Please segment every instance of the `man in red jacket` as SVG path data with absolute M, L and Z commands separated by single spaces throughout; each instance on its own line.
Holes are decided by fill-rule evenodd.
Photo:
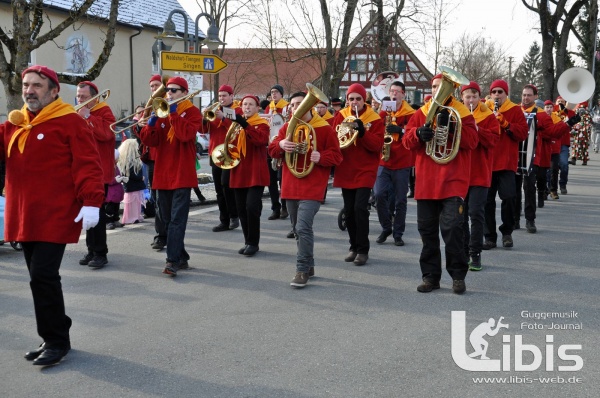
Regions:
M 165 224 L 167 231 L 167 254 L 166 263 L 163 273 L 175 277 L 179 269 L 188 269 L 189 255 L 185 249 L 184 240 L 189 211 L 191 188 L 197 187 L 198 183 L 195 167 L 196 155 L 196 133 L 201 129 L 202 117 L 200 111 L 189 99 L 183 100 L 188 93 L 188 82 L 181 77 L 173 77 L 167 81 L 167 98 L 170 103 L 169 114 L 162 119 L 153 114 L 140 132 L 141 141 L 150 147 L 156 147 L 154 182 L 154 187 L 157 191 L 157 202 L 161 218 Z
M 386 161 L 382 156 L 379 165 L 374 191 L 377 213 L 382 230 L 376 242 L 380 244 L 385 242 L 388 236 L 393 235 L 395 246 L 403 246 L 404 242 L 402 238 L 405 230 L 405 223 L 407 208 L 407 196 L 411 169 L 414 165 L 414 158 L 411 152 L 402 145 L 402 140 L 404 133 L 404 128 L 415 111 L 405 100 L 405 84 L 399 81 L 394 81 L 390 88 L 390 96 L 396 104 L 396 110 L 392 112 L 384 109 L 378 114 L 385 122 L 385 133 L 391 141 L 389 148 L 389 157 Z M 390 198 L 394 199 L 393 207 L 394 213 L 390 215 Z
M 503 80 L 495 80 L 490 86 L 490 98 L 485 105 L 492 110 L 500 125 L 500 138 L 495 148 L 492 170 L 492 180 L 488 192 L 485 209 L 485 224 L 484 233 L 485 239 L 482 249 L 487 250 L 497 247 L 496 214 L 496 193 L 501 198 L 501 216 L 502 224 L 499 228 L 502 235 L 502 243 L 505 248 L 513 247 L 512 232 L 514 228 L 514 222 L 516 187 L 515 178 L 518 162 L 518 143 L 526 139 L 528 135 L 528 126 L 522 111 L 519 106 L 508 99 L 508 83 Z
M 465 278 L 469 268 L 464 251 L 463 223 L 464 217 L 464 200 L 469 188 L 471 164 L 471 151 L 477 147 L 478 139 L 475 121 L 468 108 L 450 95 L 446 98 L 436 98 L 442 79 L 442 73 L 432 78 L 432 92 L 434 100 L 424 105 L 415 113 L 406 126 L 406 133 L 403 139 L 404 146 L 415 153 L 416 157 L 415 169 L 416 177 L 415 198 L 417 202 L 417 222 L 423 245 L 420 257 L 420 264 L 422 275 L 422 283 L 416 288 L 420 292 L 426 293 L 439 288 L 442 274 L 442 262 L 439 236 L 441 232 L 445 245 L 446 269 L 453 280 L 453 293 L 462 294 L 466 291 Z M 434 137 L 434 129 L 424 122 L 434 101 L 458 111 L 462 124 L 461 137 L 456 158 L 445 164 L 438 164 L 426 151 L 426 146 Z M 448 124 L 449 117 L 448 110 L 442 109 L 436 113 L 434 128 L 438 125 L 444 126 Z M 450 123 L 448 141 L 452 142 L 454 132 Z
M 304 129 L 305 123 L 311 126 L 317 141 L 316 148 L 305 154 L 296 153 L 297 172 L 303 172 L 313 162 L 312 172 L 303 177 L 298 177 L 291 173 L 286 163 L 282 167 L 282 198 L 286 199 L 293 229 L 296 233 L 297 247 L 296 274 L 290 285 L 297 288 L 303 288 L 314 274 L 314 243 L 313 222 L 326 189 L 331 168 L 341 163 L 342 157 L 337 136 L 331 126 L 317 114 L 313 114 L 310 109 L 303 115 L 294 114 L 307 94 L 302 92 L 296 92 L 290 98 L 289 108 L 293 118 L 300 119 L 296 130 L 300 127 Z M 288 122 L 279 131 L 278 135 L 269 145 L 269 152 L 272 158 L 281 159 L 287 154 L 294 154 L 298 144 L 287 137 Z
M 556 129 L 560 131 L 559 137 L 553 140 L 550 163 L 551 164 L 550 168 L 547 172 L 547 192 L 550 192 L 551 198 L 555 200 L 559 199 L 558 190 L 558 179 L 560 168 L 560 155 L 562 143 L 565 136 L 569 139 L 571 127 L 567 123 L 563 122 L 558 112 L 554 112 L 554 104 L 549 100 L 544 101 L 544 111 L 551 117 Z
M 116 121 L 113 113 L 107 103 L 97 98 L 78 110 L 79 115 L 85 119 L 93 132 L 93 136 L 102 168 L 105 196 L 108 189 L 108 185 L 113 181 L 115 174 L 114 152 L 115 148 L 115 135 L 109 126 Z M 79 262 L 80 265 L 86 265 L 93 269 L 98 269 L 103 267 L 108 263 L 107 256 L 108 251 L 106 229 L 106 210 L 101 206 L 100 211 L 100 220 L 97 225 L 86 232 L 86 240 L 87 252 Z M 77 103 L 81 104 L 91 99 L 99 93 L 98 87 L 90 81 L 85 81 L 78 84 L 77 89 Z
M 76 113 L 71 105 L 63 102 L 58 95 L 60 87 L 57 75 L 51 68 L 35 65 L 22 72 L 22 96 L 25 104 L 21 110 L 11 112 L 8 121 L 0 126 L 0 160 L 6 160 L 6 190 L 11 193 L 7 197 L 5 213 L 5 240 L 22 242 L 23 252 L 29 273 L 38 333 L 44 342 L 38 348 L 26 353 L 25 358 L 40 366 L 57 364 L 71 349 L 69 330 L 73 321 L 66 314 L 59 270 L 67 243 L 78 243 L 82 227 L 86 230 L 97 224 L 104 199 L 102 171 L 93 137 L 87 123 Z M 34 172 L 30 170 L 47 170 L 53 177 L 48 179 L 48 173 Z M 44 201 L 43 212 L 40 208 L 40 200 Z
M 500 137 L 500 126 L 492 111 L 480 101 L 481 89 L 476 82 L 472 81 L 461 88 L 461 95 L 463 102 L 471 112 L 477 125 L 479 142 L 476 148 L 471 152 L 471 174 L 468 193 L 465 199 L 464 224 L 463 223 L 465 253 L 469 259 L 469 269 L 475 271 L 482 270 L 481 259 L 485 220 L 485 207 L 488 189 L 491 185 L 492 167 L 494 149 Z M 471 223 L 471 227 L 469 230 L 469 218 Z
M 354 83 L 348 89 L 346 96 L 347 107 L 343 109 L 334 116 L 333 128 L 335 128 L 342 123 L 344 119 L 350 116 L 357 117 L 354 131 L 358 133 L 356 140 L 346 148 L 342 149 L 343 161 L 335 170 L 333 186 L 342 188 L 347 229 L 350 240 L 349 254 L 345 257 L 344 261 L 351 262 L 358 266 L 364 265 L 368 259 L 368 254 L 370 246 L 368 237 L 369 231 L 369 218 L 368 203 L 371 191 L 375 181 L 383 144 L 384 126 L 383 120 L 366 102 L 366 90 L 360 83 Z

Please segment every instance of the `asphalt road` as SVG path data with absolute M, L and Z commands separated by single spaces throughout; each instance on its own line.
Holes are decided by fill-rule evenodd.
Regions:
M 236 253 L 243 243 L 240 229 L 216 234 L 210 230 L 219 220 L 208 186 L 203 190 L 209 201 L 191 209 L 186 238 L 192 268 L 171 279 L 161 273 L 166 255 L 150 250 L 154 227 L 150 221 L 109 232 L 109 266 L 96 272 L 77 264 L 85 249 L 84 241 L 67 247 L 61 271 L 67 311 L 73 319 L 71 334 L 73 348 L 60 365 L 39 370 L 21 356 L 39 344 L 23 255 L 6 245 L 0 247 L 0 397 L 384 397 L 597 397 L 600 385 L 599 313 L 600 203 L 600 155 L 593 154 L 588 166 L 571 166 L 568 194 L 538 210 L 538 234 L 514 231 L 514 249 L 499 248 L 483 253 L 483 271 L 466 276 L 467 292 L 461 296 L 451 293 L 451 280 L 445 273 L 441 289 L 428 294 L 418 293 L 420 240 L 416 226 L 416 201 L 409 200 L 405 247 L 374 243 L 380 231 L 375 211 L 370 212 L 370 261 L 362 268 L 343 262 L 348 248 L 347 234 L 338 229 L 337 218 L 342 202 L 340 190 L 332 189 L 316 218 L 316 277 L 301 291 L 288 286 L 295 272 L 295 241 L 284 237 L 290 229 L 289 220 L 268 221 L 269 203 L 265 197 L 261 229 L 260 253 L 249 259 Z M 488 360 L 464 358 L 474 350 L 469 341 L 475 328 L 492 318 L 496 321 L 509 325 L 494 336 L 486 335 Z M 466 326 L 461 331 L 459 319 L 451 320 L 453 311 L 465 311 Z M 499 369 L 481 372 L 462 369 L 490 365 Z M 574 329 L 551 331 L 553 324 Z M 549 318 L 552 314 L 572 317 Z

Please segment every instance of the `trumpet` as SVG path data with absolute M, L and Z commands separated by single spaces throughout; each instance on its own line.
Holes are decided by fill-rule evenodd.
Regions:
M 151 95 L 145 106 L 141 111 L 143 115 L 140 120 L 120 130 L 115 130 L 116 126 L 121 123 L 129 119 L 134 117 L 137 113 L 133 113 L 117 121 L 110 125 L 110 129 L 116 134 L 118 134 L 124 131 L 133 126 L 138 125 L 141 121 L 145 120 L 150 116 L 150 112 L 152 108 L 152 101 L 156 98 L 163 97 L 166 92 L 165 84 L 161 84 Z
M 214 103 L 205 108 L 205 109 L 203 113 L 203 119 L 205 119 L 212 122 L 216 119 L 216 112 L 219 108 L 220 106 L 220 102 L 218 101 Z
M 110 91 L 109 89 L 105 89 L 105 90 L 97 94 L 91 98 L 82 103 L 75 106 L 74 107 L 75 111 L 77 111 L 86 106 L 90 103 L 97 99 L 98 99 L 98 103 L 106 101 L 109 97 L 110 95 Z

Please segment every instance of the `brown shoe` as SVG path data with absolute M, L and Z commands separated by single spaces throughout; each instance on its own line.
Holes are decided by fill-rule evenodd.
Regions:
M 453 280 L 453 284 L 452 289 L 455 294 L 463 294 L 466 290 L 466 286 L 464 280 Z
M 430 292 L 441 287 L 440 286 L 439 282 L 433 282 L 427 279 L 423 279 L 423 282 L 417 287 L 417 291 L 425 293 Z
M 357 255 L 353 262 L 356 266 L 360 266 L 365 265 L 368 259 L 368 254 L 357 254 Z
M 345 257 L 344 261 L 347 262 L 353 262 L 357 256 L 357 253 L 353 251 L 350 251 L 348 255 Z

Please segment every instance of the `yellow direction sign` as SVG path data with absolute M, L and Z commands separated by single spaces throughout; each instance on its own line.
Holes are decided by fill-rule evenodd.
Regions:
M 227 63 L 222 59 L 215 55 L 195 54 L 191 53 L 175 52 L 161 51 L 160 55 L 161 62 L 160 69 L 165 70 L 186 72 L 209 73 L 217 73 L 226 67 L 227 67 Z

